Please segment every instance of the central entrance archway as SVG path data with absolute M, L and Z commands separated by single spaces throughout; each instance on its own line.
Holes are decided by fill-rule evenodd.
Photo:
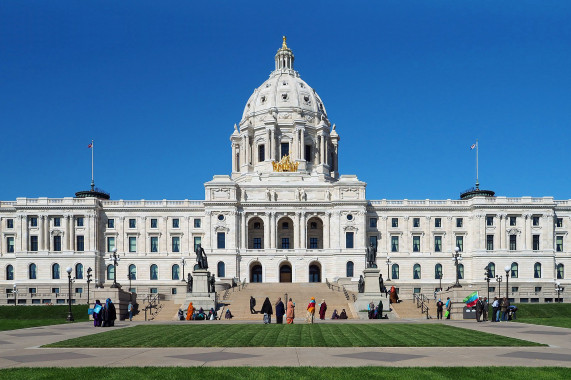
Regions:
M 289 262 L 285 262 L 280 265 L 279 273 L 280 272 L 279 282 L 282 283 L 291 283 L 292 281 L 292 270 L 291 266 Z
M 321 267 L 318 262 L 314 262 L 309 265 L 309 282 L 312 283 L 321 282 Z
M 250 282 L 255 283 L 261 283 L 262 281 L 262 265 L 258 262 L 256 262 L 252 264 L 250 271 Z

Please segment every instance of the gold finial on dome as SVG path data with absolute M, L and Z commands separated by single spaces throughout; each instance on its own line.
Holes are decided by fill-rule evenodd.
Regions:
M 286 36 L 282 36 L 283 41 L 282 45 L 282 49 L 283 48 L 287 49 L 288 48 L 286 42 Z

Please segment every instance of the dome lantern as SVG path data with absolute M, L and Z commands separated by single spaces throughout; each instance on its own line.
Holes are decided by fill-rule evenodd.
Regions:
M 291 49 L 289 49 L 286 43 L 286 36 L 282 36 L 283 40 L 282 46 L 277 52 L 275 56 L 275 70 L 293 70 L 294 56 Z

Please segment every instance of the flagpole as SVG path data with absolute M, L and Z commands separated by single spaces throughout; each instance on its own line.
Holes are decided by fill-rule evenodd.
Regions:
M 478 148 L 479 150 L 478 143 L 478 138 L 476 141 L 476 178 L 476 189 L 479 190 L 479 185 L 478 168 Z
M 91 191 L 94 191 L 94 173 L 94 144 L 93 146 L 94 141 L 92 139 L 91 147 L 92 155 L 92 159 L 91 182 Z

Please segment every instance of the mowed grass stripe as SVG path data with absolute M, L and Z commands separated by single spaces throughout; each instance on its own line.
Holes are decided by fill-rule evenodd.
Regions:
M 341 324 L 249 325 L 199 324 L 185 325 L 143 325 L 122 329 L 111 329 L 101 333 L 54 343 L 46 347 L 285 347 L 433 347 L 500 346 L 537 346 L 541 344 L 512 338 L 439 324 L 388 324 Z

